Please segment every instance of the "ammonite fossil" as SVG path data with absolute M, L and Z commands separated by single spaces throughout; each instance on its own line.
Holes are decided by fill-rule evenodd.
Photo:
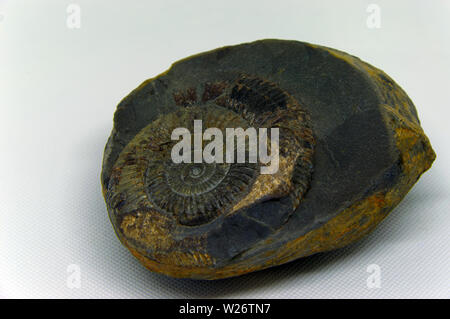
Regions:
M 150 270 L 176 277 L 214 279 L 235 276 L 277 265 L 305 256 L 345 246 L 367 234 L 398 204 L 424 171 L 432 165 L 435 155 L 420 125 L 414 105 L 402 89 L 385 73 L 354 57 L 336 50 L 296 41 L 263 40 L 256 42 L 221 48 L 185 59 L 176 63 L 165 73 L 146 81 L 120 102 L 114 117 L 114 127 L 105 149 L 101 181 L 109 215 L 116 233 L 123 244 Z M 221 144 L 209 153 L 225 160 L 192 159 L 191 153 L 181 161 L 175 161 L 173 155 L 179 141 L 172 135 L 181 127 L 187 140 L 200 143 L 201 149 L 190 143 L 193 154 L 201 154 L 209 145 L 192 132 L 198 131 L 212 141 L 208 128 L 225 134 L 213 135 Z M 269 161 L 256 160 L 256 142 L 267 141 L 265 152 L 276 154 L 276 169 L 268 172 Z M 227 129 L 240 130 L 241 135 L 228 138 Z M 260 133 L 257 141 L 250 132 Z M 276 128 L 277 139 L 269 139 L 273 135 Z

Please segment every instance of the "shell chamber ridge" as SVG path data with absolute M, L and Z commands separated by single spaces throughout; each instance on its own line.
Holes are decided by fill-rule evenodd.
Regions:
M 203 91 L 198 95 L 195 88 L 185 88 L 173 92 L 173 102 L 177 107 L 176 111 L 161 115 L 141 130 L 123 149 L 113 167 L 106 193 L 107 203 L 116 216 L 132 213 L 138 210 L 151 210 L 181 226 L 199 226 L 212 221 L 221 215 L 227 215 L 264 200 L 288 196 L 292 199 L 293 209 L 297 208 L 308 189 L 313 169 L 314 139 L 308 116 L 295 99 L 272 82 L 247 75 L 241 75 L 233 82 L 221 81 L 201 84 Z M 256 129 L 263 128 L 279 128 L 279 168 L 275 174 L 260 174 L 260 167 L 265 164 L 257 163 L 225 163 L 174 163 L 171 158 L 171 150 L 177 142 L 170 138 L 174 129 L 182 127 L 194 133 L 194 120 L 202 120 L 203 133 L 207 128 L 217 128 L 223 132 L 224 155 L 226 142 L 225 137 L 226 128 Z M 247 138 L 245 145 L 246 159 L 248 159 L 249 145 Z M 269 142 L 268 154 L 273 147 Z M 203 140 L 203 148 L 209 142 Z

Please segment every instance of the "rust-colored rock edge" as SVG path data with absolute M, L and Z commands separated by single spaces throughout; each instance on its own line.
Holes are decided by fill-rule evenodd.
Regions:
M 286 263 L 290 261 L 317 253 L 331 250 L 345 246 L 361 238 L 374 229 L 403 198 L 423 173 L 430 168 L 435 156 L 428 139 L 416 120 L 411 120 L 412 116 L 407 104 L 407 96 L 399 87 L 395 87 L 390 93 L 396 105 L 380 105 L 381 111 L 385 116 L 387 127 L 392 130 L 399 153 L 399 161 L 402 173 L 395 185 L 388 189 L 378 191 L 355 203 L 321 226 L 296 239 L 286 243 L 276 250 L 268 251 L 261 255 L 219 268 L 211 266 L 181 266 L 157 262 L 146 257 L 122 240 L 121 241 L 142 264 L 149 270 L 174 277 L 212 280 L 236 276 Z M 388 78 L 383 72 L 348 55 L 330 49 L 326 49 L 332 54 L 356 66 L 366 72 L 378 87 L 385 85 L 380 78 L 380 74 Z M 175 259 L 180 256 L 166 256 L 165 260 Z M 257 266 L 251 266 L 256 264 L 256 259 L 260 260 Z
M 378 192 L 363 200 L 354 204 L 329 221 L 321 227 L 310 232 L 292 241 L 287 243 L 278 250 L 266 252 L 268 261 L 263 264 L 254 267 L 250 267 L 245 263 L 234 264 L 223 268 L 183 267 L 157 263 L 143 256 L 131 247 L 127 246 L 135 257 L 148 269 L 174 277 L 205 279 L 217 279 L 241 275 L 273 266 L 283 264 L 298 258 L 308 256 L 320 252 L 327 251 L 342 247 L 362 237 L 375 228 L 402 199 L 424 171 L 430 168 L 435 156 L 426 136 L 420 131 L 403 127 L 398 127 L 395 132 L 397 138 L 397 142 L 401 155 L 403 174 L 398 184 L 390 190 Z M 416 154 L 410 151 L 418 143 L 422 143 L 425 147 L 424 151 Z

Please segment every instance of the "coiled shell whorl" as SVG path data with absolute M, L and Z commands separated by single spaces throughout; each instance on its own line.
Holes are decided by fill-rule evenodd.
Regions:
M 108 203 L 117 216 L 126 214 L 138 207 L 143 210 L 152 210 L 171 219 L 179 226 L 198 226 L 209 222 L 223 214 L 229 214 L 261 200 L 289 195 L 296 204 L 292 207 L 293 211 L 307 190 L 312 172 L 312 160 L 314 141 L 307 114 L 303 111 L 295 100 L 272 83 L 256 78 L 242 75 L 233 83 L 205 83 L 201 101 L 190 89 L 174 93 L 173 104 L 180 106 L 176 111 L 161 116 L 149 124 L 137 134 L 121 152 L 112 172 L 106 194 Z M 271 176 L 260 175 L 260 163 L 172 163 L 171 152 L 175 142 L 170 139 L 174 128 L 185 127 L 192 133 L 194 120 L 202 120 L 203 128 L 217 128 L 224 133 L 227 128 L 279 128 L 281 137 L 279 142 L 280 154 L 280 172 Z M 249 143 L 246 143 L 247 158 Z M 225 135 L 223 144 L 226 145 Z

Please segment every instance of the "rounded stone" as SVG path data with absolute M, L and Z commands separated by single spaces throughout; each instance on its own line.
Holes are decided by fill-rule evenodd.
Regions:
M 201 53 L 177 62 L 166 72 L 143 83 L 120 102 L 114 117 L 114 127 L 105 149 L 101 179 L 110 220 L 120 241 L 150 270 L 176 277 L 215 279 L 235 276 L 285 263 L 298 258 L 344 246 L 366 235 L 396 206 L 425 170 L 431 166 L 435 155 L 421 128 L 414 105 L 402 89 L 383 72 L 351 55 L 332 49 L 295 41 L 263 40 Z M 275 128 L 279 129 L 279 141 L 267 143 L 267 151 L 279 150 L 278 170 L 270 174 L 261 173 L 265 163 L 249 161 L 253 143 L 245 143 L 245 161 L 175 163 L 171 155 L 177 143 L 171 136 L 176 128 L 185 128 L 193 142 L 196 120 L 202 120 L 202 134 L 208 128 L 216 128 L 223 132 L 228 128 L 254 129 Z M 228 143 L 224 133 L 223 146 Z

